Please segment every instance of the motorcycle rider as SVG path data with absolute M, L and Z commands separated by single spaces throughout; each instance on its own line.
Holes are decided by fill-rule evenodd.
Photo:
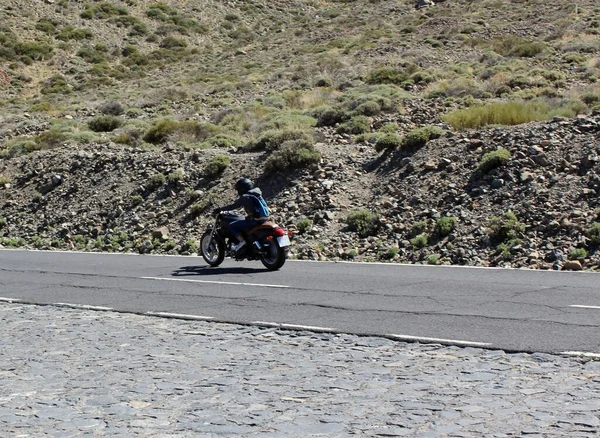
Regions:
M 236 254 L 246 243 L 244 233 L 259 225 L 265 223 L 270 217 L 270 212 L 268 207 L 262 196 L 260 188 L 254 187 L 254 183 L 249 178 L 241 178 L 235 183 L 234 188 L 240 197 L 230 205 L 216 208 L 213 212 L 213 216 L 224 210 L 234 210 L 243 207 L 246 213 L 246 219 L 231 222 L 228 226 L 229 232 L 239 240 L 237 244 L 232 245 L 232 249 Z

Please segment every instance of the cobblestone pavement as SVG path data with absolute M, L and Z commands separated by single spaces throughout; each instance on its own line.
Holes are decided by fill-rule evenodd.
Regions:
M 287 331 L 239 325 L 179 320 L 120 313 L 6 303 L 0 304 L 0 437 L 146 436 L 167 437 L 342 437 L 409 436 L 414 437 L 598 436 L 600 429 L 600 362 L 542 354 L 509 354 L 499 351 L 405 343 L 374 337 Z

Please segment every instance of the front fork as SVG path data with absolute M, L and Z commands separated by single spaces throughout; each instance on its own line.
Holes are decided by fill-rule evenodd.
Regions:
M 211 241 L 215 238 L 215 234 L 218 226 L 219 216 L 219 212 L 216 216 L 215 221 L 215 223 L 212 228 L 211 233 Z
M 223 244 L 225 247 L 226 251 L 230 250 L 227 247 L 225 239 L 220 236 L 218 232 L 219 220 L 219 214 L 217 214 L 214 225 L 210 229 L 210 242 L 220 240 L 222 240 Z

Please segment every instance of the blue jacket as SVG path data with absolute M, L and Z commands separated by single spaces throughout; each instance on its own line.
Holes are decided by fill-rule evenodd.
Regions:
M 261 190 L 258 188 L 253 188 L 245 194 L 239 197 L 234 203 L 220 208 L 220 210 L 234 210 L 243 207 L 248 219 L 265 220 L 269 218 L 269 212 L 263 199 Z M 263 201 L 264 207 L 261 212 L 261 208 L 257 205 L 256 198 Z

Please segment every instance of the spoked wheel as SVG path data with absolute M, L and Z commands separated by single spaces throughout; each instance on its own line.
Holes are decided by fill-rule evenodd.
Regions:
M 281 268 L 284 264 L 286 260 L 286 255 L 282 248 L 279 245 L 276 240 L 271 241 L 265 241 L 263 244 L 263 248 L 265 249 L 266 253 L 262 255 L 261 262 L 267 269 L 272 270 L 277 270 Z
M 223 262 L 225 255 L 225 248 L 224 243 L 220 240 L 212 237 L 211 232 L 206 232 L 201 239 L 201 252 L 204 259 L 210 266 L 214 267 L 219 266 Z

